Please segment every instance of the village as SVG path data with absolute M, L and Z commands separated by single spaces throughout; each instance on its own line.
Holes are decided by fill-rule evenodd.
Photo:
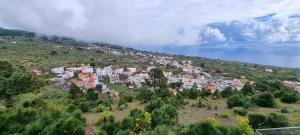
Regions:
M 126 85 L 129 89 L 138 88 L 142 87 L 146 80 L 150 78 L 149 74 L 152 69 L 157 68 L 171 67 L 183 71 L 179 74 L 175 74 L 171 72 L 163 71 L 164 75 L 167 79 L 168 84 L 176 83 L 178 82 L 182 83 L 182 87 L 170 88 L 170 91 L 175 94 L 179 91 L 188 90 L 194 87 L 198 90 L 207 90 L 213 93 L 218 90 L 219 91 L 223 91 L 226 87 L 230 86 L 234 89 L 240 90 L 246 82 L 254 83 L 242 76 L 240 78 L 230 79 L 217 78 L 203 71 L 202 67 L 193 66 L 192 60 L 184 61 L 178 61 L 173 58 L 169 56 L 155 56 L 147 53 L 147 58 L 151 58 L 153 61 L 149 62 L 149 66 L 146 68 L 122 67 L 118 65 L 111 65 L 103 67 L 94 67 L 87 65 L 82 64 L 78 67 L 60 67 L 54 68 L 50 71 L 57 76 L 50 80 L 60 87 L 68 88 L 71 84 L 75 85 L 79 87 L 84 91 L 91 88 L 96 88 L 97 86 L 101 86 L 101 93 L 117 93 L 116 91 L 108 88 L 106 83 L 115 84 L 121 84 Z M 136 55 L 141 55 L 146 56 L 141 53 Z M 118 53 L 114 52 L 114 54 L 120 54 Z

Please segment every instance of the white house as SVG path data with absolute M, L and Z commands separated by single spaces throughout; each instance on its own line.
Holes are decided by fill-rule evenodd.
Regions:
M 59 68 L 55 68 L 51 69 L 51 72 L 55 74 L 61 74 L 65 72 L 65 67 L 57 67 Z

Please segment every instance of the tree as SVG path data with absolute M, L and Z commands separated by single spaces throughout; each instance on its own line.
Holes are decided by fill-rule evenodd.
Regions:
M 95 87 L 95 88 L 100 94 L 102 92 L 103 88 L 104 87 L 100 84 L 97 84 Z
M 72 99 L 76 99 L 77 97 L 81 97 L 83 93 L 82 92 L 79 87 L 73 84 L 72 84 L 70 89 L 69 92 L 69 97 Z
M 193 86 L 190 90 L 186 91 L 187 95 L 189 99 L 196 99 L 199 95 L 200 91 L 198 90 L 194 87 Z
M 11 64 L 5 61 L 1 61 L 0 59 L 0 76 L 2 76 L 6 78 L 7 78 L 11 75 L 12 75 L 15 70 Z
M 23 73 L 15 72 L 11 75 L 10 79 L 11 77 L 13 87 L 17 94 L 18 93 L 22 93 L 27 91 L 25 90 L 28 90 L 31 86 L 32 88 L 32 75 L 28 73 Z
M 151 100 L 154 94 L 152 91 L 146 88 L 141 88 L 138 90 L 137 99 L 143 102 L 147 102 Z
M 245 83 L 245 84 L 241 90 L 241 91 L 244 95 L 253 94 L 254 92 L 253 88 L 249 82 Z
M 107 122 L 101 124 L 96 133 L 96 135 L 116 135 L 120 130 L 120 125 L 117 121 L 116 123 L 115 120 L 113 116 L 111 116 L 109 117 Z
M 254 103 L 259 106 L 264 107 L 275 107 L 276 105 L 275 96 L 274 98 L 273 94 L 269 93 L 263 93 L 261 94 L 257 95 L 259 96 L 254 97 Z
M 12 83 L 11 79 L 0 76 L 0 95 L 2 96 L 3 94 L 3 96 L 7 95 L 7 91 L 12 88 Z
M 98 98 L 98 94 L 96 93 L 94 88 L 91 88 L 87 90 L 87 99 L 90 100 L 97 100 Z
M 146 109 L 144 110 L 151 113 L 153 110 L 158 109 L 163 106 L 164 103 L 160 100 L 159 99 L 157 100 L 153 100 L 147 105 L 146 105 L 144 109 Z
M 151 69 L 149 74 L 152 82 L 153 88 L 156 89 L 159 85 L 160 87 L 160 85 L 162 82 L 164 78 L 163 72 L 162 70 L 158 68 L 153 68 L 155 69 Z
M 151 125 L 152 121 L 151 114 L 147 112 L 144 112 L 144 115 L 141 117 L 139 117 L 135 119 L 135 123 L 134 132 L 138 134 L 142 132 L 146 132 L 144 131 L 151 129 Z
M 84 135 L 85 131 L 84 127 L 84 123 L 81 121 L 73 117 L 69 117 L 68 119 L 62 119 L 55 124 L 47 131 L 49 133 L 45 133 L 50 135 L 52 134 L 56 134 L 61 135 L 65 134 L 70 135 Z
M 223 98 L 227 98 L 234 94 L 233 90 L 231 86 L 226 87 L 221 93 L 221 95 Z

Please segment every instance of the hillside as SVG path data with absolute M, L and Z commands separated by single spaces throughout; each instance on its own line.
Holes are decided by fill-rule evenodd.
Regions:
M 30 32 L 4 29 L 0 28 L 0 134 L 47 134 L 90 135 L 95 134 L 99 135 L 130 134 L 160 135 L 185 135 L 196 134 L 205 135 L 209 134 L 218 135 L 252 135 L 254 129 L 263 128 L 274 128 L 300 125 L 300 113 L 299 109 L 300 103 L 299 85 L 300 69 L 286 68 L 204 58 L 148 52 L 106 43 L 79 41 L 66 37 L 40 35 Z
M 113 45 L 105 43 L 77 41 L 71 38 L 54 36 L 36 36 L 35 33 L 15 30 L 0 29 L 1 40 L 0 40 L 2 48 L 0 54 L 3 60 L 7 60 L 19 65 L 46 68 L 71 64 L 89 64 L 93 62 L 89 59 L 93 58 L 97 61 L 93 61 L 97 65 L 102 66 L 116 63 L 120 65 L 137 65 L 150 64 L 148 59 L 148 63 L 142 62 L 133 62 L 136 60 L 144 57 L 140 55 L 133 56 L 125 52 L 129 52 L 148 54 L 154 54 L 160 56 L 172 56 L 180 61 L 185 60 L 191 60 L 198 66 L 205 66 L 204 70 L 217 76 L 222 76 L 225 74 L 230 77 L 238 78 L 244 76 L 252 80 L 261 79 L 288 80 L 297 81 L 300 74 L 300 69 L 285 68 L 240 62 L 235 62 L 212 59 L 200 57 L 193 57 L 178 55 L 172 55 L 149 52 L 135 50 L 131 48 L 124 47 L 117 45 Z M 122 55 L 110 55 L 113 51 L 122 53 Z M 51 57 L 51 51 L 57 51 L 57 55 Z M 274 72 L 270 73 L 265 70 L 271 68 Z M 25 53 L 19 53 L 21 52 L 27 52 Z M 16 44 L 12 43 L 16 42 Z

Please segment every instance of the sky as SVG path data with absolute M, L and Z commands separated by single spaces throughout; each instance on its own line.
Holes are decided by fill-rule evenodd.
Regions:
M 300 42 L 300 0 L 253 0 L 249 1 L 241 0 L 220 0 L 216 1 L 208 0 L 25 0 L 0 0 L 0 27 L 19 29 L 36 32 L 41 34 L 67 36 L 75 38 L 80 40 L 105 42 L 127 46 L 135 48 L 150 48 L 152 49 L 166 47 L 182 47 L 191 47 L 216 46 L 222 44 L 236 44 L 242 42 L 257 44 L 261 44 L 264 49 L 282 49 L 271 45 L 274 44 L 283 43 L 281 47 L 288 47 L 286 43 L 294 44 Z M 230 45 L 222 46 L 225 51 Z M 252 44 L 242 45 L 246 48 Z M 300 68 L 300 64 L 295 66 Z M 255 48 L 262 49 L 260 46 Z M 223 57 L 222 55 L 217 57 Z

